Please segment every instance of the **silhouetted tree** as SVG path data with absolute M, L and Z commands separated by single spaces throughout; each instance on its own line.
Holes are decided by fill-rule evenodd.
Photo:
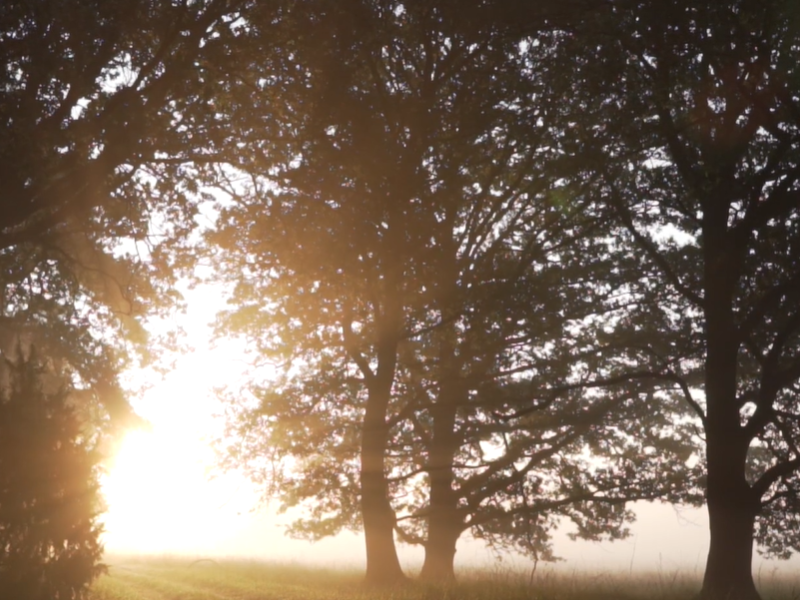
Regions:
M 253 342 L 258 361 L 273 362 L 281 377 L 254 375 L 251 398 L 232 410 L 225 466 L 238 467 L 279 494 L 285 506 L 308 505 L 311 517 L 294 525 L 293 532 L 320 538 L 363 521 L 367 546 L 367 579 L 387 582 L 401 578 L 392 532 L 426 548 L 423 578 L 452 578 L 456 541 L 466 529 L 494 541 L 521 536 L 520 519 L 541 516 L 539 542 L 559 515 L 576 521 L 579 535 L 595 539 L 625 535 L 626 501 L 676 492 L 689 455 L 676 436 L 657 426 L 672 424 L 670 402 L 647 387 L 595 394 L 583 392 L 583 367 L 593 352 L 593 330 L 580 323 L 619 309 L 612 282 L 595 282 L 611 271 L 607 221 L 560 183 L 560 131 L 550 123 L 561 107 L 541 100 L 548 78 L 536 62 L 550 49 L 461 11 L 474 7 L 450 3 L 354 3 L 347 7 L 323 3 L 277 17 L 285 26 L 260 32 L 273 45 L 242 58 L 248 84 L 231 93 L 227 100 L 241 151 L 229 155 L 240 171 L 219 169 L 216 183 L 229 194 L 211 239 L 220 250 L 217 266 L 235 288 L 231 308 L 221 321 L 221 330 L 243 334 Z M 630 422 L 650 433 L 632 441 L 620 432 Z M 594 463 L 583 456 L 588 443 L 598 454 Z M 272 27 L 277 19 L 271 11 L 263 21 Z M 648 393 L 649 406 L 633 400 Z
M 210 79 L 201 64 L 217 52 L 224 56 L 242 1 L 216 0 L 177 3 L 152 1 L 82 0 L 11 0 L 0 3 L 0 181 L 0 353 L 8 357 L 18 345 L 27 353 L 34 344 L 48 368 L 75 387 L 68 393 L 36 388 L 34 375 L 0 365 L 0 379 L 6 387 L 1 408 L 0 575 L 3 598 L 70 598 L 81 593 L 97 572 L 96 479 L 93 435 L 121 422 L 131 413 L 117 378 L 133 349 L 146 359 L 145 336 L 138 319 L 177 299 L 171 285 L 181 266 L 178 255 L 164 253 L 166 239 L 179 245 L 194 226 L 195 202 L 191 165 L 200 142 L 199 129 L 212 133 L 215 114 L 208 92 Z M 178 112 L 184 106 L 193 106 L 191 117 Z
M 100 454 L 96 450 L 97 436 L 89 434 L 70 405 L 68 388 L 45 391 L 59 378 L 57 372 L 49 374 L 33 353 L 27 359 L 19 349 L 15 362 L 3 357 L 9 370 L 9 377 L 0 393 L 0 596 L 22 600 L 68 600 L 85 597 L 88 586 L 105 568 L 99 562 L 102 552 L 97 516 L 101 508 L 98 479 Z
M 779 0 L 755 3 L 746 1 L 718 3 L 633 3 L 586 28 L 582 35 L 563 38 L 561 68 L 565 78 L 558 95 L 573 117 L 576 164 L 597 183 L 591 193 L 605 204 L 622 230 L 618 242 L 640 258 L 638 283 L 630 288 L 632 294 L 651 298 L 655 312 L 632 311 L 620 322 L 609 344 L 628 348 L 629 363 L 643 376 L 676 378 L 702 426 L 707 461 L 706 490 L 711 539 L 702 593 L 703 598 L 758 598 L 751 571 L 753 544 L 758 541 L 770 555 L 785 556 L 800 547 L 798 501 L 800 386 L 800 127 L 799 16 L 794 3 Z
M 147 0 L 41 1 L 10 0 L 0 4 L 0 123 L 3 133 L 0 143 L 0 347 L 5 353 L 34 341 L 42 355 L 69 365 L 78 386 L 96 406 L 99 420 L 129 412 L 116 377 L 133 349 L 144 354 L 145 334 L 137 319 L 178 299 L 172 287 L 177 254 L 164 254 L 165 239 L 185 239 L 195 212 L 190 164 L 199 140 L 195 136 L 202 114 L 207 122 L 214 119 L 207 93 L 209 82 L 199 63 L 226 44 L 241 1 L 215 0 L 175 4 Z M 195 106 L 191 119 L 183 119 L 177 110 L 181 104 Z

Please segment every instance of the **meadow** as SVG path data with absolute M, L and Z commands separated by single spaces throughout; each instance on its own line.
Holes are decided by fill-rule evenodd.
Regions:
M 217 560 L 170 557 L 152 558 L 110 557 L 105 560 L 109 572 L 94 583 L 89 594 L 89 600 L 430 600 L 683 600 L 694 597 L 701 584 L 695 575 L 689 576 L 676 572 L 658 572 L 647 574 L 586 573 L 540 570 L 531 581 L 528 574 L 504 570 L 473 570 L 460 573 L 458 583 L 446 586 L 428 585 L 413 581 L 404 586 L 388 589 L 370 589 L 361 585 L 362 574 L 355 570 L 338 570 L 240 560 Z M 770 574 L 757 574 L 758 586 L 765 600 L 800 600 L 800 577 L 782 579 Z

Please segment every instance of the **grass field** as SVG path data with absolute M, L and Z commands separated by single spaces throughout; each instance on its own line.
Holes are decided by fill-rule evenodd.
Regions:
M 461 574 L 459 582 L 452 586 L 434 586 L 414 583 L 398 588 L 383 590 L 368 589 L 361 585 L 362 574 L 355 571 L 338 571 L 243 561 L 196 561 L 180 558 L 128 558 L 115 557 L 106 559 L 110 571 L 95 582 L 90 593 L 90 600 L 393 600 L 682 600 L 692 597 L 699 590 L 699 581 L 676 573 L 658 573 L 642 576 L 539 572 L 531 586 L 526 575 L 495 571 L 473 571 Z M 800 574 L 794 581 L 761 578 L 759 587 L 765 600 L 800 600 Z

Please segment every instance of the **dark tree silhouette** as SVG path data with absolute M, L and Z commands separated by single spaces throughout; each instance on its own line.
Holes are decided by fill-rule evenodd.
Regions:
M 757 541 L 770 555 L 785 556 L 800 547 L 799 521 L 800 308 L 800 31 L 796 4 L 779 0 L 762 2 L 690 3 L 632 2 L 574 36 L 566 36 L 561 47 L 564 84 L 557 94 L 573 117 L 574 153 L 585 176 L 597 182 L 592 193 L 603 202 L 620 228 L 619 242 L 640 258 L 639 282 L 630 293 L 649 298 L 658 311 L 633 311 L 617 327 L 614 348 L 628 347 L 630 364 L 638 365 L 639 376 L 670 377 L 679 382 L 703 429 L 707 463 L 706 490 L 711 539 L 702 593 L 703 598 L 758 598 L 751 571 L 753 545 Z
M 353 2 L 346 11 L 336 3 L 319 3 L 288 15 L 251 17 L 252 29 L 272 44 L 241 58 L 243 85 L 225 97 L 239 149 L 226 154 L 237 168 L 218 169 L 216 184 L 228 194 L 211 240 L 220 251 L 216 264 L 234 288 L 233 305 L 221 321 L 221 331 L 241 333 L 253 342 L 258 359 L 278 365 L 281 381 L 264 382 L 254 373 L 255 407 L 247 399 L 232 418 L 225 466 L 240 467 L 278 493 L 286 506 L 309 505 L 311 518 L 296 524 L 293 532 L 318 537 L 363 523 L 367 547 L 367 579 L 382 582 L 401 579 L 392 533 L 425 546 L 424 579 L 451 579 L 457 539 L 467 530 L 494 541 L 519 537 L 523 519 L 539 518 L 537 542 L 545 554 L 548 529 L 564 514 L 576 521 L 581 536 L 595 539 L 625 535 L 625 501 L 676 492 L 688 453 L 662 426 L 670 423 L 669 401 L 645 386 L 598 394 L 582 392 L 583 370 L 593 355 L 595 329 L 579 323 L 619 309 L 614 284 L 594 280 L 612 271 L 605 218 L 561 184 L 561 106 L 541 101 L 548 74 L 537 63 L 550 49 L 464 11 L 473 5 Z M 620 433 L 630 422 L 651 433 L 631 441 Z M 588 443 L 598 454 L 595 464 L 581 457 Z M 641 406 L 638 396 L 647 394 L 653 404 Z M 287 471 L 269 472 L 285 459 Z
M 2 371 L 5 376 L 0 394 L 0 596 L 23 600 L 68 600 L 84 597 L 89 585 L 105 568 L 99 561 L 103 550 L 99 539 L 101 528 L 96 519 L 102 507 L 98 481 L 100 455 L 96 449 L 97 436 L 88 433 L 86 424 L 80 422 L 69 402 L 69 390 L 64 388 L 47 391 L 55 382 L 64 380 L 55 373 L 49 373 L 35 355 L 25 358 L 21 350 L 13 363 L 5 357 Z
M 165 239 L 184 239 L 195 212 L 189 164 L 196 145 L 191 136 L 201 117 L 213 122 L 213 112 L 205 99 L 208 82 L 199 64 L 227 43 L 230 32 L 224 19 L 235 20 L 240 1 L 214 0 L 177 4 L 140 0 L 40 1 L 11 0 L 0 3 L 0 126 L 4 132 L 0 142 L 0 270 L 0 350 L 13 353 L 18 340 L 34 341 L 44 357 L 69 363 L 86 396 L 117 420 L 130 412 L 116 377 L 129 358 L 145 355 L 145 334 L 138 321 L 143 314 L 171 304 L 178 298 L 171 286 L 179 266 L 163 252 Z M 195 105 L 191 119 L 180 119 L 179 103 Z
M 67 598 L 79 593 L 93 577 L 99 549 L 93 518 L 96 510 L 93 435 L 124 423 L 132 415 L 118 380 L 118 373 L 136 356 L 147 358 L 146 337 L 138 319 L 176 300 L 171 284 L 181 266 L 164 253 L 164 240 L 184 240 L 195 212 L 190 164 L 202 118 L 211 123 L 215 117 L 207 95 L 208 79 L 200 64 L 228 43 L 241 2 L 218 0 L 178 3 L 152 1 L 82 0 L 10 0 L 0 3 L 0 181 L 0 354 L 11 356 L 19 344 L 27 352 L 34 343 L 47 365 L 43 378 L 51 371 L 73 385 L 66 408 L 64 393 L 37 389 L 27 371 L 14 376 L 5 393 L 0 422 L 2 449 L 2 596 L 6 598 Z M 192 116 L 182 119 L 178 107 L 193 105 Z

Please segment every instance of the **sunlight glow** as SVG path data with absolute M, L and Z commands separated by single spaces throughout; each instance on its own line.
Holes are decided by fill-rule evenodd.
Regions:
M 214 418 L 221 408 L 213 389 L 241 380 L 245 359 L 242 347 L 232 342 L 212 348 L 208 325 L 219 306 L 222 294 L 202 289 L 186 294 L 191 309 L 179 321 L 189 335 L 185 342 L 195 350 L 179 357 L 170 373 L 161 380 L 150 373 L 134 373 L 130 377 L 153 384 L 134 404 L 135 411 L 150 422 L 151 428 L 128 432 L 111 458 L 102 482 L 108 510 L 103 516 L 105 549 L 111 553 L 166 554 L 200 557 L 240 556 L 338 566 L 363 566 L 363 540 L 359 534 L 344 534 L 313 544 L 283 537 L 283 525 L 297 516 L 290 511 L 279 516 L 274 505 L 254 514 L 258 495 L 251 485 L 234 475 L 209 480 L 208 473 L 214 455 L 207 441 L 219 432 L 220 422 Z M 629 568 L 635 560 L 637 568 L 691 568 L 701 564 L 707 547 L 707 528 L 704 511 L 688 511 L 678 522 L 672 507 L 646 504 L 638 508 L 642 523 L 634 528 L 634 536 L 612 546 L 570 541 L 567 537 L 568 526 L 556 533 L 556 553 L 571 560 L 562 564 L 569 568 Z M 462 564 L 493 565 L 493 556 L 480 542 L 460 541 L 458 555 Z M 418 565 L 422 559 L 419 547 L 399 546 L 402 561 Z M 697 549 L 695 554 L 685 552 L 687 547 Z
M 163 551 L 174 550 L 176 544 L 187 547 L 203 545 L 199 535 L 209 535 L 208 529 L 216 524 L 208 518 L 208 495 L 205 483 L 201 449 L 185 437 L 157 428 L 152 431 L 135 431 L 127 434 L 117 455 L 114 467 L 104 482 L 104 489 L 109 509 L 106 525 L 106 536 L 112 538 L 115 544 L 131 551 Z
M 212 348 L 209 343 L 209 306 L 201 306 L 201 314 L 195 316 L 187 329 L 193 333 L 187 341 L 197 349 L 179 357 L 170 373 L 156 382 L 134 405 L 137 412 L 150 423 L 150 428 L 128 431 L 111 459 L 101 483 L 108 509 L 103 519 L 105 529 L 104 540 L 107 549 L 113 551 L 143 553 L 199 553 L 211 551 L 223 540 L 246 526 L 243 516 L 256 502 L 249 487 L 236 477 L 227 476 L 208 479 L 215 458 L 208 440 L 219 433 L 220 422 L 214 418 L 220 407 L 213 389 L 238 380 L 244 367 L 242 350 L 233 344 Z M 151 373 L 139 373 L 131 377 L 147 380 L 155 376 Z

